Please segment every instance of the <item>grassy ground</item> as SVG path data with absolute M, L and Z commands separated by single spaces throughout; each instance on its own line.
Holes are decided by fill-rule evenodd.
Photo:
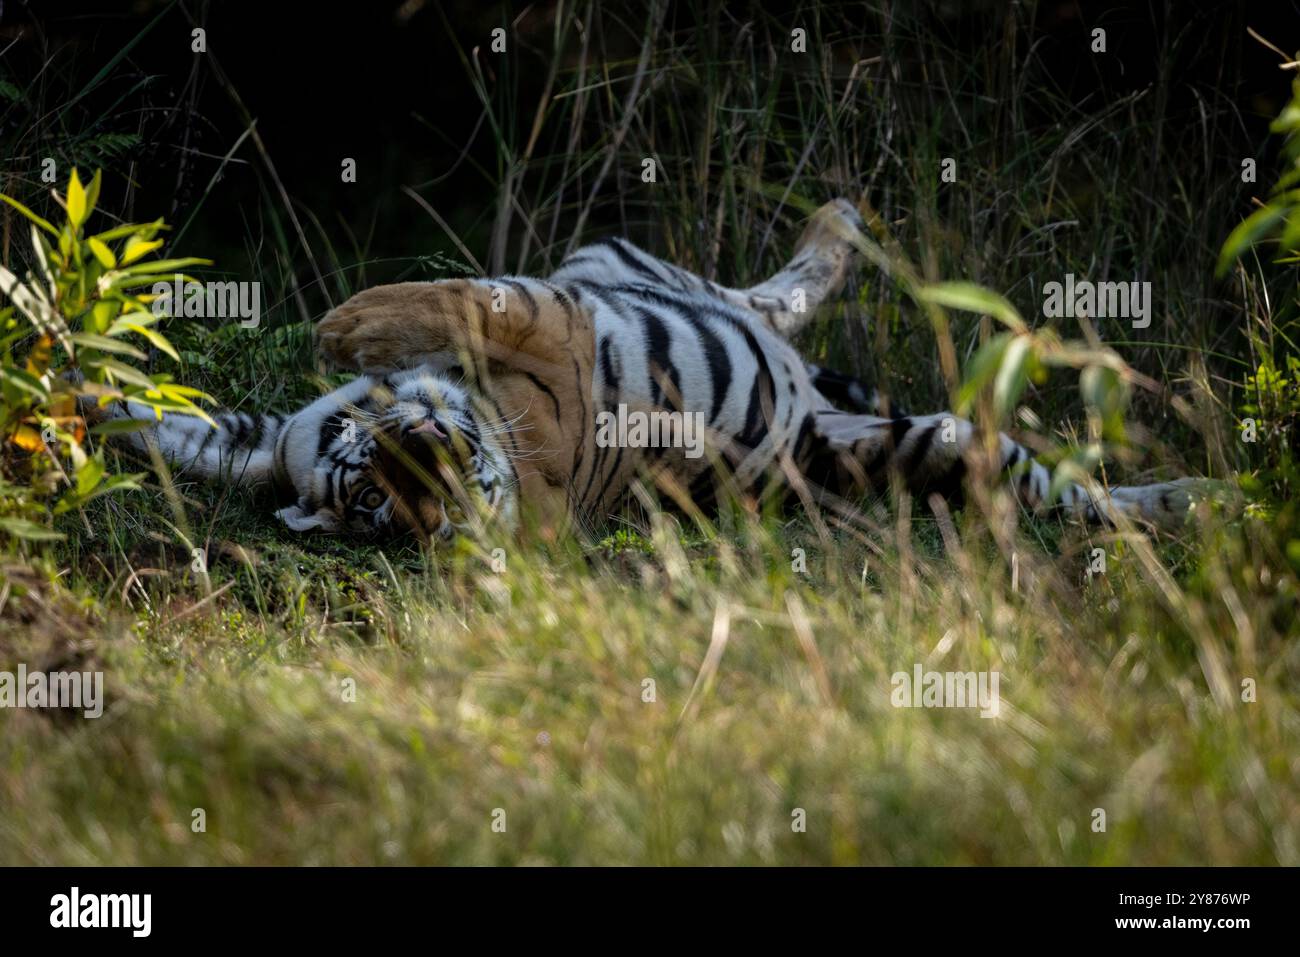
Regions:
M 856 526 L 828 528 L 804 514 L 728 514 L 714 526 L 685 525 L 654 510 L 611 525 L 596 544 L 465 543 L 444 554 L 297 535 L 275 525 L 265 498 L 163 481 L 63 520 L 68 541 L 52 551 L 9 543 L 0 584 L 0 665 L 102 668 L 110 701 L 101 719 L 0 709 L 0 863 L 439 863 L 1300 864 L 1300 653 L 1295 612 L 1300 549 L 1289 487 L 1271 471 L 1289 432 L 1250 447 L 1233 439 L 1259 354 L 1293 341 L 1294 281 L 1254 262 L 1223 283 L 1212 278 L 1217 247 L 1259 190 L 1235 176 L 1242 155 L 1266 156 L 1263 138 L 1249 142 L 1229 83 L 1198 106 L 1176 103 L 1172 83 L 1232 21 L 1166 37 L 1145 96 L 1100 91 L 1080 101 L 1056 83 L 1028 22 L 998 17 L 960 56 L 933 26 L 898 14 L 807 11 L 809 59 L 787 59 L 788 25 L 756 15 L 743 30 L 709 6 L 694 30 L 630 4 L 621 18 L 588 11 L 534 33 L 534 47 L 563 39 L 541 118 L 518 105 L 550 73 L 525 57 L 478 80 L 491 132 L 467 161 L 482 170 L 482 216 L 453 230 L 486 267 L 545 271 L 574 233 L 625 232 L 657 252 L 725 281 L 747 282 L 786 255 L 804 205 L 842 194 L 869 197 L 890 251 L 928 278 L 971 278 L 1003 293 L 1039 325 L 1041 284 L 1067 274 L 1156 281 L 1156 322 L 1142 334 L 1116 323 L 1095 332 L 1161 387 L 1135 396 L 1125 474 L 1256 475 L 1267 489 L 1246 516 L 1205 515 L 1166 541 L 1026 519 L 995 494 L 954 515 L 892 500 L 862 502 Z M 221 252 L 181 244 L 176 254 L 216 254 L 225 278 L 259 278 L 271 307 L 259 332 L 172 324 L 184 360 L 178 376 L 241 408 L 288 408 L 327 385 L 310 359 L 310 320 L 352 290 L 381 279 L 452 274 L 466 257 L 441 230 L 435 258 L 366 227 L 333 223 L 327 196 L 284 205 L 267 157 L 244 145 L 261 187 L 242 248 Z M 802 343 L 808 355 L 867 376 L 915 410 L 946 405 L 942 350 L 964 364 L 991 327 L 969 315 L 940 330 L 886 276 L 866 270 L 844 304 L 826 312 Z M 890 676 L 920 664 L 931 670 L 1000 672 L 1001 713 L 892 707 Z M 1021 438 L 1051 444 L 1088 430 L 1073 378 L 1061 372 L 1024 395 Z M 178 223 L 221 215 L 220 187 L 210 185 Z M 656 156 L 662 181 L 640 184 L 641 157 Z M 958 159 L 959 184 L 940 183 L 943 157 Z M 1096 547 L 1107 555 L 1104 574 L 1086 575 Z M 128 193 L 124 202 L 151 211 L 159 198 Z M 206 548 L 207 571 L 191 566 L 191 548 Z M 7 115 L 45 115 L 14 99 Z M 11 173 L 5 191 L 36 187 Z M 442 193 L 414 183 L 436 208 Z
M 58 720 L 31 712 L 0 713 L 1 861 L 43 863 L 1124 863 L 1297 863 L 1295 580 L 1270 581 L 1268 554 L 1227 533 L 1217 559 L 1186 545 L 1161 555 L 1186 583 L 1164 594 L 1143 566 L 1155 558 L 1142 546 L 1107 542 L 1107 573 L 1083 586 L 1084 544 L 1071 532 L 1051 551 L 1024 539 L 1012 567 L 960 522 L 944 537 L 933 518 L 862 543 L 846 536 L 824 545 L 809 525 L 755 522 L 709 539 L 658 520 L 650 537 L 624 533 L 589 551 L 508 551 L 504 572 L 469 550 L 429 567 L 418 553 L 296 541 L 240 502 L 216 515 L 209 586 L 178 560 L 140 554 L 133 564 L 145 587 L 115 580 L 92 630 L 75 626 L 80 611 L 50 607 L 35 634 L 56 646 L 19 649 L 19 660 L 76 660 L 106 670 L 110 704 L 100 720 Z M 933 670 L 999 670 L 1001 715 L 982 719 L 975 710 L 894 709 L 889 677 L 919 663 Z M 807 574 L 791 570 L 791 548 L 807 551 Z M 1241 702 L 1240 678 L 1256 681 L 1255 703 Z M 206 832 L 191 830 L 196 807 L 206 812 Z M 1106 811 L 1106 832 L 1093 831 L 1096 808 Z M 791 829 L 802 807 L 807 831 Z

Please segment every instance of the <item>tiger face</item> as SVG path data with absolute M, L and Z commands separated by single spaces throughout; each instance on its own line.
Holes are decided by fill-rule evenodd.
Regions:
M 275 451 L 277 471 L 297 492 L 298 502 L 276 513 L 293 530 L 349 531 L 369 536 L 389 537 L 412 532 L 423 541 L 447 540 L 460 533 L 479 531 L 487 521 L 511 523 L 515 512 L 515 484 L 511 464 L 498 439 L 509 425 L 491 421 L 472 392 L 448 375 L 421 368 L 385 377 L 364 376 L 315 402 L 287 424 Z

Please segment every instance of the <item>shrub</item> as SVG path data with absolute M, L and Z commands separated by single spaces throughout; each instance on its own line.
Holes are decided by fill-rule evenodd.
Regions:
M 138 475 L 111 473 L 102 451 L 88 442 L 88 435 L 135 430 L 144 423 L 134 419 L 115 419 L 89 425 L 86 413 L 116 400 L 131 400 L 150 408 L 159 419 L 166 411 L 180 411 L 208 418 L 194 402 L 209 398 L 199 390 L 174 382 L 170 374 L 146 372 L 147 346 L 176 359 L 176 351 L 157 326 L 161 319 L 150 306 L 154 296 L 138 290 L 207 260 L 150 258 L 163 246 L 164 223 L 124 224 L 93 235 L 83 235 L 100 193 L 101 173 L 84 186 L 74 168 L 64 196 L 53 195 L 64 212 L 64 222 L 57 227 L 8 195 L 0 198 L 30 221 L 33 267 L 23 280 L 0 265 L 0 289 L 10 304 L 0 310 L 0 529 L 12 549 L 15 540 L 46 541 L 63 537 L 52 526 L 52 517 L 80 507 L 98 495 L 136 487 Z
M 1262 301 L 1280 303 L 1270 321 L 1250 324 L 1250 341 L 1255 358 L 1253 370 L 1244 377 L 1244 399 L 1239 406 L 1243 439 L 1261 445 L 1254 472 L 1243 476 L 1242 484 L 1255 500 L 1251 509 L 1265 515 L 1290 502 L 1300 481 L 1295 435 L 1300 418 L 1300 353 L 1288 328 L 1295 320 L 1296 267 L 1300 262 L 1300 80 L 1293 82 L 1292 97 L 1269 128 L 1285 138 L 1280 151 L 1285 168 L 1270 192 L 1269 198 L 1231 232 L 1220 250 L 1217 272 L 1221 276 L 1240 261 L 1271 245 L 1275 247 L 1273 267 L 1283 284 L 1283 295 L 1263 296 Z M 1300 567 L 1300 540 L 1293 540 L 1288 547 L 1293 561 Z

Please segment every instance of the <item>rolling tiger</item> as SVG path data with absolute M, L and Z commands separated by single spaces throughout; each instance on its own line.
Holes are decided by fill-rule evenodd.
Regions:
M 798 486 L 815 497 L 856 495 L 896 478 L 915 493 L 959 491 L 976 442 L 971 424 L 950 414 L 881 416 L 862 382 L 806 363 L 789 342 L 823 303 L 838 293 L 857 260 L 854 236 L 864 225 L 851 202 L 836 199 L 814 214 L 784 269 L 748 290 L 724 287 L 652 256 L 621 238 L 605 239 L 574 251 L 548 279 L 509 277 L 387 284 L 360 292 L 326 315 L 315 330 L 320 355 L 359 376 L 291 415 L 218 414 L 216 430 L 197 419 L 173 414 L 133 438 L 140 447 L 154 445 L 187 476 L 273 486 L 292 500 L 275 514 L 293 530 L 382 534 L 413 532 L 427 543 L 474 532 L 490 522 L 516 527 L 528 522 L 550 530 L 589 527 L 619 512 L 639 477 L 687 507 L 706 507 L 724 495 L 751 495 Z M 1049 503 L 1050 473 L 1024 446 L 1001 434 L 997 462 L 1024 505 L 1032 509 L 1058 508 L 1091 522 L 1138 521 L 1167 526 L 1180 520 L 1191 500 L 1190 480 L 1089 491 L 1071 484 Z M 686 456 L 681 449 L 622 447 L 596 441 L 596 417 L 619 407 L 695 415 L 704 427 L 706 455 Z

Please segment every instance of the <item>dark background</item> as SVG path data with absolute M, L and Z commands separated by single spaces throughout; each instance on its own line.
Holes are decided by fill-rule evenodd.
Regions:
M 55 116 L 48 108 L 8 109 L 0 129 L 6 192 L 25 198 L 42 192 L 35 176 L 38 157 L 52 154 L 64 164 L 107 167 L 103 204 L 130 218 L 186 223 L 181 250 L 212 257 L 231 271 L 258 254 L 247 237 L 264 233 L 259 198 L 285 191 L 340 247 L 352 243 L 378 261 L 454 250 L 443 231 L 400 188 L 409 185 L 433 204 L 482 261 L 501 170 L 464 62 L 475 46 L 487 47 L 493 26 L 510 26 L 513 47 L 507 58 L 483 57 L 489 86 L 518 88 L 518 115 L 528 121 L 550 53 L 555 0 L 527 5 L 406 0 L 330 3 L 271 0 L 143 0 L 115 3 L 3 1 L 0 16 L 0 79 L 46 103 L 73 100 Z M 1265 181 L 1274 149 L 1266 128 L 1289 94 L 1292 73 L 1277 69 L 1278 57 L 1247 37 L 1247 25 L 1276 42 L 1300 43 L 1296 0 L 1080 3 L 1050 0 L 1021 6 L 1032 27 L 1017 36 L 1015 57 L 1035 42 L 1049 81 L 1080 105 L 1158 84 L 1191 125 L 1209 89 L 1233 103 L 1240 116 L 1240 140 L 1253 146 Z M 822 4 L 852 22 L 857 12 L 877 23 L 882 11 L 919 21 L 959 52 L 1000 43 L 1003 2 Z M 674 3 L 665 26 L 683 38 L 709 22 L 724 32 L 761 13 L 769 26 L 818 16 L 818 5 Z M 603 56 L 618 64 L 634 59 L 645 22 L 645 2 L 597 3 Z M 608 204 L 597 207 L 590 230 L 625 229 L 657 252 L 656 238 Z M 253 119 L 266 154 L 246 139 L 198 214 L 194 211 L 219 163 Z M 885 51 L 868 37 L 846 39 L 856 56 L 885 53 L 905 78 L 912 69 L 906 48 Z M 1111 57 L 1089 56 L 1087 34 L 1096 23 L 1107 26 Z M 366 276 L 371 282 L 409 273 L 409 266 L 379 264 Z M 196 24 L 207 29 L 208 54 L 192 54 L 189 33 Z M 343 184 L 339 176 L 342 157 L 357 159 L 359 183 Z M 1177 61 L 1160 56 L 1162 43 L 1181 37 Z M 607 185 L 612 196 L 637 185 L 616 177 Z M 86 95 L 79 92 L 106 68 L 110 75 Z M 311 286 L 305 263 L 295 263 L 306 285 Z

